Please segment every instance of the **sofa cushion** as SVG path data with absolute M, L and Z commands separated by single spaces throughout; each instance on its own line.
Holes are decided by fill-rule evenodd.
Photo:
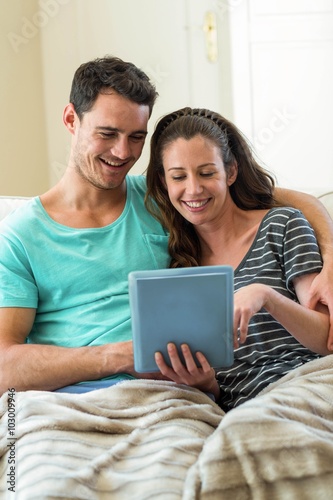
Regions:
M 14 209 L 27 202 L 30 198 L 28 197 L 24 197 L 4 196 L 0 196 L 0 221 Z

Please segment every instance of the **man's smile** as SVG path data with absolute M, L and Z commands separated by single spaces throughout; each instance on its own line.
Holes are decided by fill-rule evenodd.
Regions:
M 99 159 L 104 163 L 108 165 L 108 166 L 115 167 L 120 167 L 125 165 L 126 163 L 127 165 L 128 160 L 120 162 L 117 162 L 105 159 L 105 158 L 100 157 Z

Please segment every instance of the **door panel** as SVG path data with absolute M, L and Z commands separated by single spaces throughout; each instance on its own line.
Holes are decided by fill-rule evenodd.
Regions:
M 238 8 L 230 12 L 230 23 L 232 60 L 233 118 L 254 144 L 259 156 L 276 175 L 279 185 L 315 193 L 320 192 L 333 185 L 333 79 L 333 1 L 323 0 L 317 2 L 297 1 L 254 0 L 240 3 Z

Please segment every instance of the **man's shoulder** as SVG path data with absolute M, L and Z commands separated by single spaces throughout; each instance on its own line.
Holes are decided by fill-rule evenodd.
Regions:
M 145 194 L 147 188 L 146 185 L 146 177 L 143 175 L 128 175 L 127 180 L 131 190 L 138 193 L 141 196 Z
M 9 236 L 11 234 L 23 234 L 32 230 L 36 221 L 40 220 L 40 210 L 39 206 L 38 197 L 34 197 L 29 199 L 15 207 L 0 221 L 0 234 Z
M 146 186 L 146 178 L 140 174 L 140 176 L 136 175 L 127 175 L 127 203 L 135 209 L 140 211 L 144 209 L 144 200 L 146 192 L 147 187 Z

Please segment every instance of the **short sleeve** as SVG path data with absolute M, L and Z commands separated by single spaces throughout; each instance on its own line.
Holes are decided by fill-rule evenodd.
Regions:
M 295 211 L 290 217 L 285 227 L 284 244 L 284 252 L 283 250 L 285 268 L 286 282 L 288 289 L 293 288 L 292 283 L 295 278 L 302 275 L 312 273 L 319 273 L 322 269 L 322 259 L 314 231 L 310 224 L 301 212 Z
M 38 293 L 36 285 L 30 266 L 29 261 L 23 249 L 18 248 L 14 243 L 10 241 L 4 236 L 0 234 L 0 275 L 1 279 L 0 292 L 0 307 L 19 307 L 36 308 L 38 301 Z

